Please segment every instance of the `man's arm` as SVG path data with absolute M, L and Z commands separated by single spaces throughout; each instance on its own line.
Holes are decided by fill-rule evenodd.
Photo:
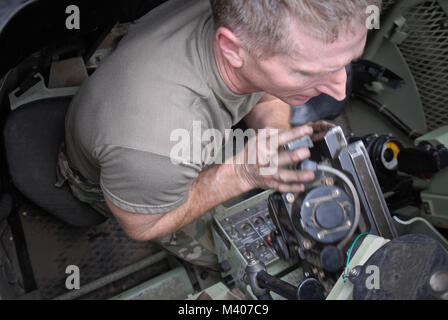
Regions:
M 309 149 L 301 149 L 293 151 L 283 151 L 278 154 L 278 169 L 276 173 L 270 176 L 260 176 L 260 165 L 255 164 L 251 165 L 243 164 L 224 164 L 213 167 L 201 173 L 192 183 L 187 200 L 182 206 L 164 214 L 146 215 L 127 212 L 114 205 L 106 196 L 105 199 L 107 204 L 128 236 L 139 241 L 149 241 L 172 233 L 191 223 L 213 208 L 226 201 L 255 188 L 274 189 L 284 192 L 300 192 L 304 191 L 303 182 L 313 180 L 314 176 L 311 172 L 301 171 L 292 171 L 283 169 L 284 166 L 304 160 L 310 156 Z M 312 127 L 304 126 L 281 132 L 278 136 L 279 145 L 283 145 L 302 136 L 312 134 Z M 242 152 L 247 153 L 247 146 Z
M 268 127 L 282 129 L 287 129 L 291 127 L 291 108 L 289 105 L 275 97 L 268 94 L 265 94 L 260 100 L 253 108 L 251 111 L 244 119 L 248 127 L 255 129 L 263 129 Z
M 117 207 L 105 196 L 106 202 L 114 215 L 124 230 L 131 238 L 141 241 L 145 241 L 159 238 L 172 233 L 188 225 L 208 211 L 222 203 L 230 199 L 250 190 L 249 186 L 240 182 L 232 165 L 220 165 L 200 173 L 198 177 L 192 183 L 187 200 L 182 206 L 165 214 L 155 214 L 151 215 L 137 214 L 127 212 Z

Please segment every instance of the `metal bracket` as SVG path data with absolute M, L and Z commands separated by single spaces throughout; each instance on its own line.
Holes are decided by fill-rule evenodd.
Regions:
M 20 87 L 16 89 L 9 94 L 10 106 L 11 110 L 15 110 L 24 105 L 36 101 L 51 98 L 57 97 L 61 97 L 74 96 L 80 87 L 72 87 L 53 89 L 49 89 L 45 86 L 45 82 L 43 77 L 40 73 L 36 73 L 34 77 L 40 79 L 37 83 L 21 95 L 16 95 L 20 91 Z
M 403 27 L 405 26 L 406 20 L 402 15 L 395 20 L 394 21 L 393 28 L 392 30 L 386 37 L 388 40 L 397 45 L 401 44 L 408 36 L 408 34 L 407 33 L 403 31 Z

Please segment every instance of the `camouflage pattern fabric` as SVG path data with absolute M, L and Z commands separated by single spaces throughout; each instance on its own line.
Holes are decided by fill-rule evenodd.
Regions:
M 158 244 L 171 253 L 184 260 L 195 265 L 207 268 L 213 271 L 218 271 L 218 260 L 215 253 L 213 237 L 211 233 L 212 210 L 191 224 L 174 233 L 152 241 Z M 70 164 L 70 162 L 64 151 L 64 145 L 61 145 L 58 155 L 57 176 L 58 180 L 54 186 L 61 187 L 67 182 L 74 196 L 81 201 L 88 204 L 97 211 L 108 218 L 114 217 L 106 203 L 100 186 L 87 180 L 75 169 Z

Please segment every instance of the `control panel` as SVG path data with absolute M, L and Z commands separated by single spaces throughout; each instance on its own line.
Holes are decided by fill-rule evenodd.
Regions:
M 261 202 L 237 212 L 218 221 L 227 235 L 230 241 L 232 241 L 241 254 L 247 260 L 255 259 L 267 264 L 278 257 L 268 237 L 275 226 L 269 216 L 267 199 Z

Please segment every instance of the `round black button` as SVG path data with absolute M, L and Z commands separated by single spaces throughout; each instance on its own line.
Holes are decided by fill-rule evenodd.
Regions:
M 386 161 L 387 162 L 391 162 L 393 160 L 395 155 L 393 150 L 389 148 L 384 151 L 384 158 Z
M 321 227 L 327 229 L 332 229 L 337 227 L 342 224 L 344 219 L 343 210 L 337 202 L 333 201 L 328 201 L 330 202 L 325 202 L 319 205 L 316 210 L 316 220 Z

